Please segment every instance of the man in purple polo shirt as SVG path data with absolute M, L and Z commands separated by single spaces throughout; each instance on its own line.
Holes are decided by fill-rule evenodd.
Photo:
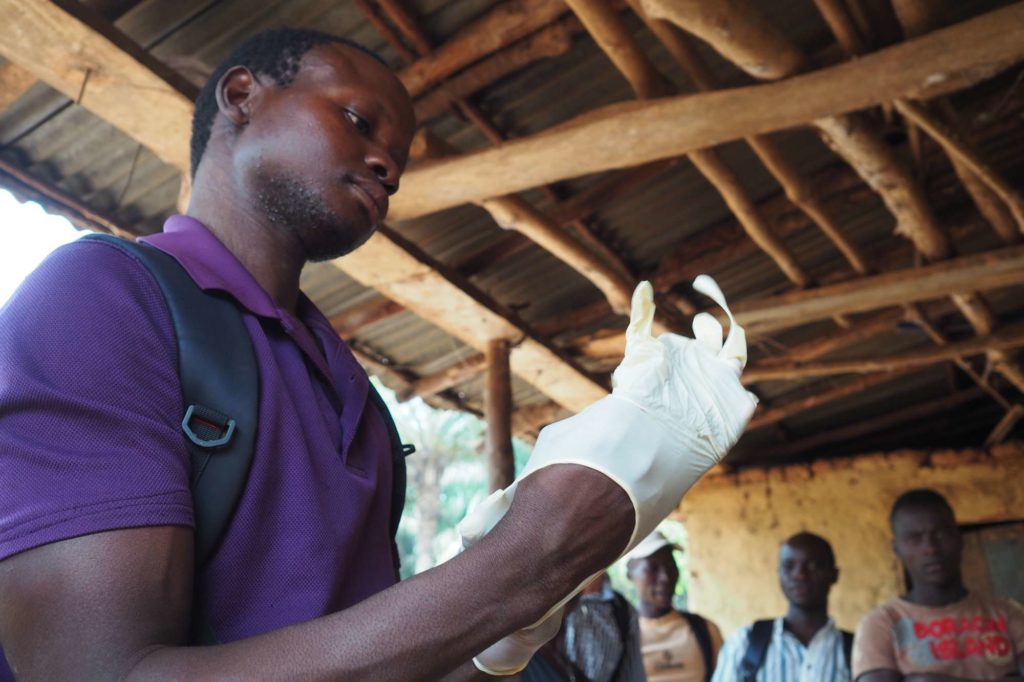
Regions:
M 414 126 L 411 102 L 401 83 L 374 55 L 341 39 L 314 31 L 282 30 L 259 34 L 239 47 L 212 75 L 196 103 L 192 140 L 193 192 L 187 215 L 169 218 L 163 233 L 144 240 L 175 258 L 202 289 L 234 299 L 252 339 L 260 375 L 259 420 L 252 468 L 231 524 L 201 576 L 213 627 L 223 646 L 186 647 L 192 594 L 193 523 L 188 454 L 180 428 L 182 403 L 173 326 L 158 286 L 133 258 L 108 244 L 82 241 L 59 249 L 34 272 L 0 312 L 0 636 L 9 669 L 0 661 L 0 678 L 53 679 L 273 678 L 406 680 L 467 679 L 481 674 L 468 661 L 498 640 L 517 647 L 524 634 L 508 635 L 533 623 L 589 576 L 619 556 L 640 524 L 641 508 L 620 475 L 584 462 L 546 466 L 521 482 L 505 518 L 456 559 L 398 585 L 388 524 L 392 490 L 390 446 L 382 417 L 367 400 L 367 377 L 321 313 L 298 289 L 304 263 L 338 257 L 363 244 L 384 217 L 406 161 Z M 714 462 L 687 462 L 696 477 Z M 684 487 L 661 497 L 678 500 Z M 737 366 L 729 381 L 739 387 Z

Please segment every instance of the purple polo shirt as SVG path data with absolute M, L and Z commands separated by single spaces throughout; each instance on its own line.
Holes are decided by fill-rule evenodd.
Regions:
M 113 246 L 88 240 L 59 247 L 28 277 L 0 313 L 0 559 L 45 544 L 96 532 L 142 526 L 193 525 L 188 455 L 181 429 L 182 399 L 173 326 L 158 286 L 143 266 Z M 368 397 L 368 377 L 326 319 L 303 294 L 295 316 L 278 307 L 238 261 L 201 223 L 182 215 L 168 219 L 163 233 L 142 240 L 175 257 L 202 289 L 226 292 L 241 305 L 260 372 L 259 421 L 251 472 L 234 518 L 204 573 L 213 627 L 223 641 L 235 640 L 344 609 L 397 582 L 394 550 L 389 531 L 392 472 L 389 437 L 382 417 Z M 0 660 L 0 679 L 10 674 Z

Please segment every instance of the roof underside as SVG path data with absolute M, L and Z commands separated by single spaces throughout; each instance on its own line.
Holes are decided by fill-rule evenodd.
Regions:
M 797 410 L 748 432 L 729 459 L 736 466 L 810 459 L 881 449 L 980 445 L 1021 395 L 1020 386 L 990 368 L 983 353 L 966 360 L 984 387 L 953 362 L 937 362 L 894 374 L 854 392 Z M 391 228 L 519 318 L 530 329 L 605 386 L 619 358 L 596 343 L 625 329 L 625 319 L 612 311 L 600 289 L 562 259 L 515 232 L 501 228 L 482 207 L 466 205 L 391 224 Z M 0 110 L 0 159 L 137 234 L 157 232 L 178 199 L 180 172 L 131 137 L 40 81 Z M 750 245 L 722 197 L 686 157 L 593 204 L 584 224 L 591 238 L 617 255 L 632 277 L 660 280 L 659 294 L 700 300 L 687 283 L 666 275 L 666 259 L 699 260 L 703 236 L 733 235 L 711 271 L 733 304 L 798 290 L 771 257 Z M 348 36 L 379 52 L 398 72 L 408 64 L 367 19 L 357 3 L 302 0 L 256 3 L 239 0 L 128 1 L 88 2 L 155 57 L 197 84 L 236 43 L 266 27 L 304 26 Z M 378 372 L 385 364 L 384 381 L 407 391 L 419 379 L 474 362 L 479 352 L 431 321 L 382 298 L 328 262 L 307 266 L 302 287 Z M 466 101 L 508 139 L 533 135 L 603 106 L 635 99 L 629 85 L 588 32 L 577 24 L 565 53 L 539 59 L 464 96 Z M 876 273 L 912 268 L 924 262 L 906 237 L 895 233 L 896 219 L 884 202 L 809 126 L 770 135 L 799 173 L 818 187 L 826 208 Z M 902 163 L 908 164 L 953 245 L 954 257 L 1004 249 L 1005 244 L 981 215 L 940 147 L 888 106 L 865 112 Z M 743 141 L 715 148 L 810 279 L 809 289 L 859 279 L 837 247 L 787 200 L 781 186 Z M 1018 66 L 950 96 L 973 150 L 1017 191 L 1024 190 L 1024 94 Z M 892 313 L 889 323 L 874 334 L 807 360 L 855 359 L 937 348 L 921 326 L 907 321 L 903 307 L 891 306 L 804 323 L 794 318 L 782 330 L 750 331 L 751 366 L 784 360 L 811 341 L 838 337 L 881 313 Z M 846 59 L 812 0 L 775 0 L 757 5 L 819 68 Z M 405 0 L 402 4 L 434 46 L 441 46 L 500 4 L 486 0 Z M 865 374 L 837 374 L 752 383 L 766 410 L 838 389 Z M 696 89 L 635 13 L 624 7 L 618 16 L 649 59 L 684 94 Z M 550 190 L 527 190 L 520 195 L 547 215 L 557 214 L 575 197 L 624 172 L 610 171 L 558 182 Z M 453 106 L 424 124 L 462 153 L 485 148 L 492 143 Z M 950 342 L 972 339 L 977 331 L 947 296 L 919 302 L 931 325 Z M 1024 321 L 1024 285 L 996 287 L 982 294 L 1001 328 Z M 469 370 L 432 400 L 482 412 L 483 375 Z M 692 40 L 722 88 L 752 85 L 755 81 L 701 41 Z M 513 402 L 522 415 L 551 403 L 550 396 L 518 376 L 513 381 Z M 977 0 L 971 3 L 950 2 L 953 24 L 1014 3 Z M 2 173 L 0 184 L 55 207 L 59 201 Z M 883 48 L 894 27 L 878 24 L 873 46 Z M 847 0 L 876 17 L 883 2 Z M 544 422 L 542 417 L 519 427 L 527 435 Z M 578 238 L 577 228 L 561 227 Z

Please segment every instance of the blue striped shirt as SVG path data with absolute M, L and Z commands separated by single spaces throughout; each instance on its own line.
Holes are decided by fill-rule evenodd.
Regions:
M 807 647 L 793 634 L 785 629 L 783 618 L 776 618 L 773 623 L 772 637 L 762 665 L 756 676 L 756 682 L 849 682 L 851 678 L 843 647 L 842 635 L 831 620 L 816 633 Z M 742 682 L 742 662 L 747 651 L 751 626 L 747 626 L 732 634 L 722 647 L 712 682 Z

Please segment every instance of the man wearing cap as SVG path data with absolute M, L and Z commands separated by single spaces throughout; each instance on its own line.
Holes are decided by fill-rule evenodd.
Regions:
M 652 682 L 709 682 L 714 671 L 716 656 L 722 645 L 722 635 L 714 623 L 696 614 L 674 609 L 672 601 L 680 574 L 672 551 L 681 549 L 671 542 L 659 531 L 655 530 L 626 556 L 628 576 L 637 588 L 639 599 L 641 650 L 647 677 Z

